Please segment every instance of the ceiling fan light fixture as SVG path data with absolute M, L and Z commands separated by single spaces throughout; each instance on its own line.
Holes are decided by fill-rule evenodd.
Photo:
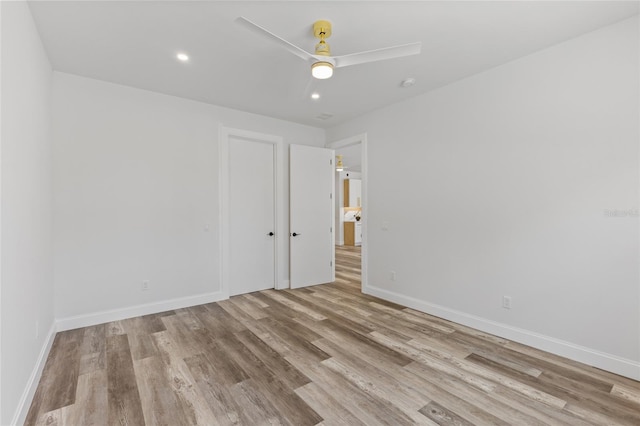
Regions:
M 317 79 L 326 79 L 330 78 L 333 74 L 333 70 L 334 66 L 330 62 L 322 61 L 318 61 L 312 65 L 311 69 L 313 77 Z

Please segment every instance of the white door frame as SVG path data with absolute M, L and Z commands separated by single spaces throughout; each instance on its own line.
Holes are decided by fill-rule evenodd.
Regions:
M 368 219 L 368 180 L 367 147 L 367 133 L 362 134 L 332 142 L 327 143 L 325 147 L 336 150 L 359 144 L 361 145 L 361 166 L 362 186 L 361 203 L 363 212 L 362 229 L 362 240 L 361 251 L 362 255 L 361 264 L 361 289 L 363 293 L 369 294 L 368 283 Z M 334 264 L 335 262 L 335 253 L 334 255 Z
M 281 262 L 284 257 L 284 242 L 289 240 L 285 236 L 285 229 L 283 209 L 283 172 L 284 166 L 283 137 L 239 129 L 225 127 L 220 124 L 219 131 L 219 220 L 220 250 L 219 257 L 220 271 L 221 295 L 223 299 L 228 299 L 230 294 L 229 281 L 229 254 L 230 250 L 229 229 L 229 138 L 234 137 L 246 139 L 274 145 L 275 156 L 274 161 L 274 186 L 275 250 L 274 281 L 276 289 L 284 288 L 281 276 Z

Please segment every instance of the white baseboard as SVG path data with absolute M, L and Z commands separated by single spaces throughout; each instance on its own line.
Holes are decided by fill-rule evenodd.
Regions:
M 53 321 L 40 352 L 35 365 L 30 376 L 20 399 L 12 420 L 11 425 L 19 425 L 24 424 L 32 401 L 36 391 L 52 345 L 56 332 L 56 323 Z
M 390 291 L 370 286 L 366 286 L 361 290 L 365 293 L 442 318 L 488 333 L 580 362 L 617 374 L 636 380 L 640 380 L 640 362 L 610 354 L 530 331 L 451 309 Z
M 222 292 L 210 293 L 173 299 L 164 301 L 99 312 L 58 319 L 56 322 L 57 327 L 57 331 L 63 331 L 105 323 L 134 317 L 138 316 L 151 314 L 203 304 L 215 302 L 226 299 Z

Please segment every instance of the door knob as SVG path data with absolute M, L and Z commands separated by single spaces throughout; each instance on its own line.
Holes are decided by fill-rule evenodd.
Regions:
M 292 234 L 293 238 L 294 237 L 302 234 L 294 232 Z
M 275 235 L 274 234 L 273 232 L 270 232 L 266 235 L 271 236 Z

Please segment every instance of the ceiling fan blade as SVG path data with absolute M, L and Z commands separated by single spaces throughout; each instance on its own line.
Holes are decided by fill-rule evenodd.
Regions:
M 332 57 L 335 61 L 335 68 L 342 67 L 377 61 L 385 60 L 412 55 L 419 54 L 421 49 L 421 42 L 417 42 L 407 44 L 373 50 L 356 53 L 347 55 Z
M 305 60 L 309 60 L 313 59 L 313 55 L 278 36 L 274 34 L 262 27 L 243 17 L 238 17 L 236 20 L 237 23 L 259 35 L 261 35 L 268 38 L 295 55 Z

